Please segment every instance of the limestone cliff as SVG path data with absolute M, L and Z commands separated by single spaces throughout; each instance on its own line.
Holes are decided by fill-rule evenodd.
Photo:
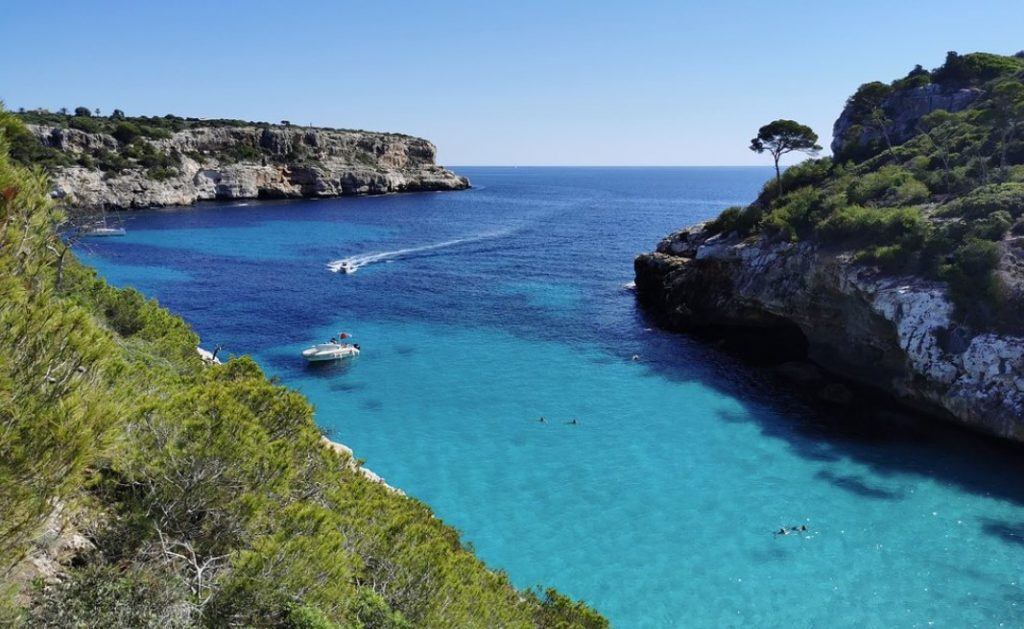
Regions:
M 1024 135 L 1016 132 L 1024 127 L 1024 52 L 1011 57 L 983 53 L 949 54 L 943 66 L 930 72 L 918 68 L 895 82 L 865 84 L 851 97 L 835 125 L 834 157 L 806 161 L 783 174 L 779 185 L 771 181 L 752 205 L 729 209 L 716 219 L 675 233 L 635 261 L 637 296 L 664 325 L 680 331 L 704 331 L 768 345 L 784 360 L 807 357 L 826 371 L 884 392 L 921 411 L 1024 443 Z
M 757 329 L 765 336 L 788 338 L 794 345 L 805 345 L 807 357 L 829 371 L 891 394 L 915 408 L 1004 437 L 1024 442 L 1024 335 L 974 331 L 955 322 L 944 284 L 916 277 L 887 275 L 870 266 L 856 264 L 848 253 L 829 251 L 813 243 L 773 242 L 765 237 L 747 240 L 731 235 L 711 234 L 700 225 L 670 235 L 658 245 L 656 252 L 639 256 L 635 262 L 637 296 L 670 328 L 687 331 L 711 330 L 728 333 L 733 328 Z
M 55 194 L 68 199 L 76 206 L 118 209 L 190 204 L 200 200 L 231 199 L 318 197 L 412 191 L 455 190 L 469 187 L 469 181 L 435 164 L 435 147 L 426 140 L 404 135 L 290 126 L 253 124 L 244 126 L 195 126 L 156 138 L 132 137 L 128 143 L 112 134 L 46 125 L 28 125 L 42 146 L 56 150 L 68 157 L 67 163 L 50 167 Z

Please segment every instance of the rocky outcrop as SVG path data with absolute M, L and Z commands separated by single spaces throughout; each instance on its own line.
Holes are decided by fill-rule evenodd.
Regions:
M 711 234 L 700 225 L 668 236 L 653 253 L 640 255 L 635 262 L 637 296 L 668 327 L 683 331 L 756 332 L 777 342 L 781 337 L 800 347 L 807 357 L 827 371 L 884 391 L 916 409 L 1010 439 L 1024 442 L 1024 329 L 1016 334 L 973 331 L 954 322 L 952 306 L 944 284 L 915 277 L 888 277 L 872 267 L 854 263 L 848 253 L 825 250 L 813 243 L 776 242 L 764 236 L 743 240 L 733 235 Z
M 435 164 L 436 147 L 426 140 L 404 135 L 289 126 L 212 126 L 185 129 L 163 139 L 134 139 L 135 144 L 146 143 L 170 165 L 155 169 L 130 158 L 126 167 L 102 170 L 92 165 L 112 155 L 125 155 L 127 146 L 111 135 L 57 127 L 30 125 L 30 129 L 43 145 L 71 154 L 81 165 L 54 168 L 51 174 L 55 195 L 68 199 L 75 206 L 114 209 L 190 204 L 200 200 L 226 199 L 322 197 L 413 191 L 454 190 L 469 188 L 469 181 Z
M 901 144 L 917 134 L 917 123 L 923 117 L 936 110 L 955 112 L 967 109 L 981 94 L 981 90 L 974 88 L 948 89 L 938 83 L 896 90 L 880 104 L 888 120 L 885 131 L 893 145 Z M 862 147 L 874 143 L 881 143 L 884 139 L 882 130 L 876 126 L 862 124 L 854 103 L 848 103 L 833 126 L 833 139 L 830 147 L 834 155 L 841 155 L 848 152 L 850 145 Z

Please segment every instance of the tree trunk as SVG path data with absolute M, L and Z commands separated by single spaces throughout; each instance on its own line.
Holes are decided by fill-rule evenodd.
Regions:
M 782 190 L 781 175 L 779 165 L 779 156 L 774 156 L 774 165 L 776 173 L 777 187 L 777 193 L 779 199 L 782 195 Z

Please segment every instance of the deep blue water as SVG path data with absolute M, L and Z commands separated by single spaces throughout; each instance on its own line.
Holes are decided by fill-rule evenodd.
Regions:
M 727 205 L 749 201 L 770 173 L 767 169 L 692 168 L 680 169 L 463 168 L 477 188 L 463 192 L 326 200 L 210 205 L 129 214 L 125 239 L 95 239 L 81 254 L 113 283 L 137 287 L 192 323 L 208 348 L 221 343 L 229 354 L 253 354 L 268 372 L 306 393 L 316 406 L 318 423 L 391 483 L 432 505 L 438 515 L 462 531 L 488 565 L 506 570 L 518 585 L 548 584 L 588 601 L 622 627 L 721 626 L 1022 626 L 1021 558 L 1024 554 L 1024 489 L 1019 452 L 957 431 L 929 433 L 853 429 L 830 414 L 807 406 L 745 364 L 699 341 L 653 329 L 622 285 L 632 280 L 632 259 L 674 228 L 712 216 Z M 340 367 L 311 368 L 297 355 L 303 347 L 341 330 L 355 332 L 364 354 Z M 351 276 L 330 273 L 328 262 L 354 256 L 367 264 Z M 810 527 L 802 536 L 773 537 L 772 530 L 799 523 Z

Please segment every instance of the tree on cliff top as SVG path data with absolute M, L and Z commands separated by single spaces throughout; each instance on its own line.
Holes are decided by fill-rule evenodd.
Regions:
M 793 151 L 798 151 L 813 155 L 823 148 L 817 144 L 818 136 L 812 129 L 793 120 L 779 119 L 761 127 L 756 137 L 751 140 L 750 149 L 758 154 L 768 151 L 773 157 L 779 197 L 782 193 L 781 173 L 779 166 L 780 159 L 783 155 Z

